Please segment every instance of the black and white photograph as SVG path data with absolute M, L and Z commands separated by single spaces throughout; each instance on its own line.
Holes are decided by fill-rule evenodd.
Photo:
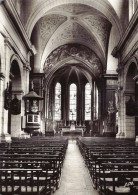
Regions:
M 0 195 L 138 195 L 138 0 L 0 0 Z

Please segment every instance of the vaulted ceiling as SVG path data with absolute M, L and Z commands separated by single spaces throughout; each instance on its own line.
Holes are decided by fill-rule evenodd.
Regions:
M 110 33 L 112 29 L 115 31 L 117 30 L 118 34 L 116 34 L 118 40 L 121 33 L 121 29 L 119 21 L 117 16 L 114 10 L 110 4 L 107 0 L 100 1 L 90 0 L 86 0 L 86 2 L 80 2 L 83 0 L 78 0 L 78 3 L 73 3 L 74 1 L 72 0 L 64 2 L 60 1 L 53 1 L 53 5 L 50 1 L 39 0 L 29 1 L 25 0 L 23 5 L 27 7 L 26 14 L 22 19 L 24 23 L 28 33 L 31 38 L 32 42 L 35 46 L 37 53 L 34 58 L 34 66 L 37 73 L 41 68 L 41 72 L 43 72 L 43 68 L 46 66 L 46 62 L 49 57 L 58 48 L 61 48 L 61 46 L 69 44 L 79 44 L 85 46 L 95 53 L 101 63 L 103 67 L 99 71 L 103 70 L 106 71 L 107 61 L 108 47 L 109 43 Z M 74 58 L 74 56 L 71 57 Z
M 111 26 L 110 22 L 98 11 L 93 8 L 89 7 L 85 5 L 70 4 L 68 5 L 64 5 L 56 7 L 47 12 L 48 13 L 37 22 L 38 28 L 40 29 L 40 33 L 42 44 L 41 43 L 42 49 L 43 50 L 46 45 L 49 49 L 49 52 L 50 52 L 58 46 L 62 44 L 65 44 L 71 42 L 79 42 L 86 45 L 89 45 L 92 49 L 97 48 L 100 52 L 102 54 L 106 57 L 107 45 L 108 47 L 108 42 Z M 45 57 L 50 54 L 47 52 L 46 53 Z

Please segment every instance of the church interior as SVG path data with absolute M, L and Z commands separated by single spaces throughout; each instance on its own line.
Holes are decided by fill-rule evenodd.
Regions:
M 75 195 L 91 195 L 103 194 L 112 195 L 118 194 L 133 195 L 138 194 L 138 128 L 138 0 L 15 0 L 0 0 L 0 194 L 5 195 L 12 194 Z M 125 187 L 122 189 L 122 180 Z M 80 165 L 84 168 L 81 172 Z

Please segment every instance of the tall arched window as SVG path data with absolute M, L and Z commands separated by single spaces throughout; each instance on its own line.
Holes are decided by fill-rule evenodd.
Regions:
M 59 83 L 57 83 L 55 87 L 55 120 L 61 120 L 61 84 Z
M 88 82 L 85 86 L 85 120 L 91 120 L 91 87 L 89 83 Z
M 77 88 L 75 84 L 74 83 L 70 85 L 70 102 L 69 106 L 70 104 L 69 115 L 69 120 L 76 120 L 76 114 L 77 116 L 76 112 L 77 113 L 76 109 L 76 105 L 77 93 Z

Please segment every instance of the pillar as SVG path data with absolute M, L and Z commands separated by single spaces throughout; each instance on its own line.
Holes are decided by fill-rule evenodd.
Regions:
M 0 103 L 1 107 L 0 112 L 0 142 L 2 138 L 3 133 L 4 135 L 3 126 L 4 112 L 4 93 L 3 95 L 4 89 L 4 81 L 5 77 L 3 73 L 0 73 Z
M 106 136 L 111 136 L 109 137 L 115 136 L 116 132 L 116 114 L 115 97 L 115 91 L 117 87 L 117 75 L 105 75 L 106 83 L 106 98 L 105 102 L 106 108 L 105 106 L 105 111 L 104 116 L 105 114 L 104 123 L 104 131 L 103 135 Z
M 62 83 L 61 84 L 61 89 L 62 87 L 61 92 L 61 116 L 62 114 L 61 118 L 63 122 L 62 126 L 63 125 L 66 126 L 67 124 L 66 123 L 68 119 L 68 90 L 66 81 Z
M 0 80 L 0 89 L 1 97 L 0 95 L 1 108 L 0 125 L 0 131 L 1 141 L 11 141 L 11 136 L 8 132 L 8 110 L 4 109 L 4 100 L 5 102 L 4 96 L 7 83 L 8 82 L 9 82 L 10 64 L 10 58 L 12 54 L 12 51 L 9 40 L 8 38 L 4 38 L 0 33 L 1 51 L 1 68 L 0 73 L 1 71 Z

